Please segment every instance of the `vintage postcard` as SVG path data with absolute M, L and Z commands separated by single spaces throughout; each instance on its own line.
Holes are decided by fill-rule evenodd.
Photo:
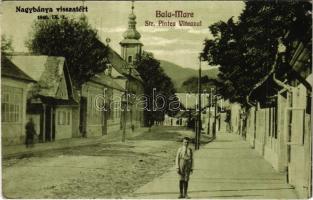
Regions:
M 15 0 L 1 2 L 1 107 L 2 197 L 28 199 L 112 199 L 116 198 L 131 199 L 201 199 L 306 199 L 312 196 L 312 131 L 311 126 L 312 90 L 312 1 L 80 1 L 23 1 Z

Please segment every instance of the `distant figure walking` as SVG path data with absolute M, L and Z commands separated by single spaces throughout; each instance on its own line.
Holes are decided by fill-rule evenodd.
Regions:
M 36 135 L 35 126 L 32 118 L 30 118 L 25 127 L 26 129 L 26 142 L 25 140 L 26 147 L 33 147 L 34 143 L 34 136 Z
M 184 138 L 183 139 L 183 146 L 179 148 L 177 153 L 176 160 L 176 165 L 177 173 L 179 174 L 180 178 L 179 184 L 180 194 L 179 198 L 189 198 L 187 194 L 188 188 L 188 183 L 190 174 L 193 172 L 193 162 L 194 164 L 193 157 L 193 153 L 191 148 L 189 148 L 189 139 L 190 138 L 186 137 Z

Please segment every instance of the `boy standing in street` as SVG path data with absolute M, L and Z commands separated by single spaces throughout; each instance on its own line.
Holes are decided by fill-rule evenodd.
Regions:
M 189 148 L 189 139 L 190 138 L 187 137 L 183 138 L 183 146 L 179 148 L 177 153 L 176 160 L 176 165 L 177 173 L 179 174 L 180 178 L 179 184 L 180 194 L 179 198 L 188 198 L 187 192 L 188 188 L 188 183 L 190 174 L 193 172 L 193 153 L 191 148 Z

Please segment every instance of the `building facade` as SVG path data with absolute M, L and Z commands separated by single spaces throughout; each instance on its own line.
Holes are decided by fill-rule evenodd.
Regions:
M 312 140 L 311 119 L 312 77 L 310 60 L 311 56 L 309 49 L 311 46 L 311 39 L 305 42 L 295 41 L 293 44 L 295 50 L 291 59 L 288 64 L 290 68 L 288 73 L 292 75 L 287 83 L 282 83 L 277 81 L 273 78 L 275 84 L 271 86 L 277 90 L 276 94 L 269 100 L 267 104 L 263 104 L 258 103 L 258 105 L 250 108 L 247 112 L 247 140 L 252 147 L 261 155 L 277 170 L 286 174 L 286 179 L 290 184 L 294 186 L 300 198 L 306 198 L 311 196 L 312 192 L 312 170 Z
M 121 87 L 113 78 L 103 73 L 98 74 L 82 85 L 81 99 L 80 108 L 80 129 L 83 137 L 106 136 L 112 134 L 116 131 L 119 131 L 121 128 L 121 100 L 123 93 L 124 95 L 125 88 Z
M 68 72 L 65 60 L 63 57 L 58 57 L 42 55 L 19 54 L 10 56 L 10 61 L 31 78 L 37 82 L 32 85 L 27 94 L 27 118 L 33 118 L 37 135 L 40 142 L 54 141 L 59 139 L 72 138 L 78 131 L 77 125 L 74 124 L 73 119 L 73 109 L 77 109 L 78 105 L 74 100 L 70 76 Z
M 2 145 L 9 145 L 20 144 L 25 142 L 25 126 L 27 122 L 26 113 L 27 98 L 27 94 L 32 84 L 37 82 L 23 72 L 6 57 L 2 55 L 1 62 L 1 99 L 2 97 L 1 104 L 1 119 L 2 127 L 1 125 Z

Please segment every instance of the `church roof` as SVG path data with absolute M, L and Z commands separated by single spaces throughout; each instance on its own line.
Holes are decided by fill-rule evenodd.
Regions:
M 123 37 L 126 39 L 132 39 L 139 40 L 141 38 L 141 34 L 136 30 L 136 16 L 133 11 L 134 7 L 134 5 L 132 5 L 132 11 L 129 16 L 128 19 L 129 19 L 128 24 L 128 29 L 123 33 Z
M 136 19 L 136 15 L 134 13 L 130 13 L 128 18 L 131 20 L 135 20 Z
M 129 76 L 129 72 L 127 68 L 129 67 L 129 64 L 118 54 L 112 49 L 109 46 L 109 53 L 108 58 L 110 62 L 116 71 L 125 76 Z M 131 77 L 140 81 L 142 81 L 140 75 L 136 69 L 132 69 Z
M 127 30 L 123 33 L 123 37 L 126 39 L 132 39 L 139 40 L 141 38 L 141 34 L 134 28 L 128 28 L 128 30 Z
M 121 91 L 125 91 L 123 87 L 118 84 L 113 78 L 109 76 L 104 74 L 105 73 L 101 73 L 91 78 L 91 82 L 92 81 L 99 84 L 115 89 Z

